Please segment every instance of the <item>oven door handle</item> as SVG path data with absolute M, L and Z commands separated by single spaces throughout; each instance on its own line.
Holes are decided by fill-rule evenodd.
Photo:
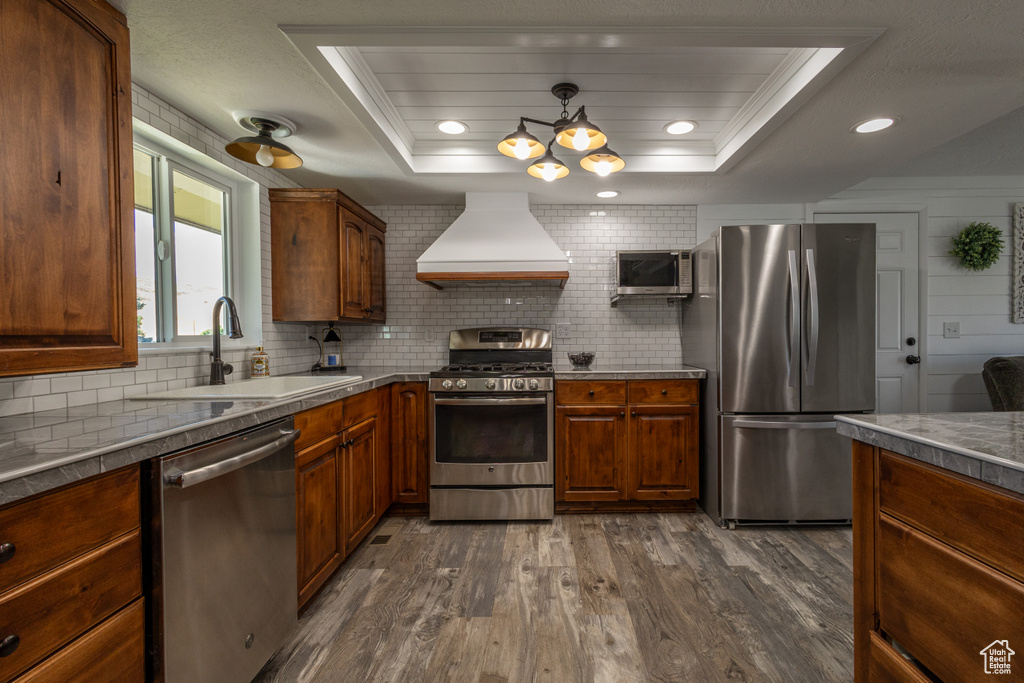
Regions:
M 546 405 L 549 399 L 544 397 L 528 398 L 516 398 L 434 398 L 435 404 L 440 405 L 479 406 L 522 405 Z

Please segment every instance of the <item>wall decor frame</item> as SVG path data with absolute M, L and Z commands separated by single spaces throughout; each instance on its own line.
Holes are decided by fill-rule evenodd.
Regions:
M 1011 323 L 1024 323 L 1024 203 L 1015 203 L 1013 214 L 1013 258 L 1011 298 Z

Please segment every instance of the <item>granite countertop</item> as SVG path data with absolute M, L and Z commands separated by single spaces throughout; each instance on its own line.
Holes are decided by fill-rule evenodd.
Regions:
M 162 401 L 129 399 L 0 418 L 0 505 L 91 476 L 181 449 L 394 382 L 427 381 L 429 370 L 392 371 L 352 368 L 349 373 L 363 376 L 359 382 L 297 397 L 277 400 L 225 401 L 173 400 Z M 704 377 L 704 370 L 687 366 L 667 368 L 627 367 L 574 371 L 567 362 L 564 368 L 556 366 L 556 379 L 680 379 Z
M 970 413 L 901 414 L 881 415 L 836 415 L 838 433 L 845 436 L 890 450 L 927 463 L 1024 494 L 1024 412 L 976 412 Z

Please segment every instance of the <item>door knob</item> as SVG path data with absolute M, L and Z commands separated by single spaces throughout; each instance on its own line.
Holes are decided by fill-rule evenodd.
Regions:
M 921 360 L 920 356 L 914 355 L 908 355 L 906 358 L 906 362 L 910 365 L 919 364 Z

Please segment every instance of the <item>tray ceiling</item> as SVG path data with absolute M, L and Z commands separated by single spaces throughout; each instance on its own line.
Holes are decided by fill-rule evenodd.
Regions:
M 568 81 L 581 87 L 568 106 L 570 114 L 583 104 L 591 121 L 607 133 L 610 146 L 626 160 L 625 172 L 704 173 L 725 172 L 836 74 L 882 32 L 876 29 L 761 30 L 673 29 L 533 30 L 388 28 L 380 27 L 347 28 L 283 26 L 282 30 L 399 166 L 414 174 L 475 174 L 524 172 L 526 163 L 504 157 L 496 152 L 497 142 L 514 130 L 522 116 L 549 121 L 559 118 L 562 106 L 550 91 L 553 84 Z M 684 136 L 671 136 L 662 130 L 667 123 L 682 119 L 696 121 L 698 129 Z M 437 121 L 455 119 L 468 125 L 468 133 L 454 137 L 437 131 Z M 556 155 L 577 171 L 579 154 L 557 147 Z M 528 129 L 544 142 L 551 138 L 550 128 L 528 123 Z

